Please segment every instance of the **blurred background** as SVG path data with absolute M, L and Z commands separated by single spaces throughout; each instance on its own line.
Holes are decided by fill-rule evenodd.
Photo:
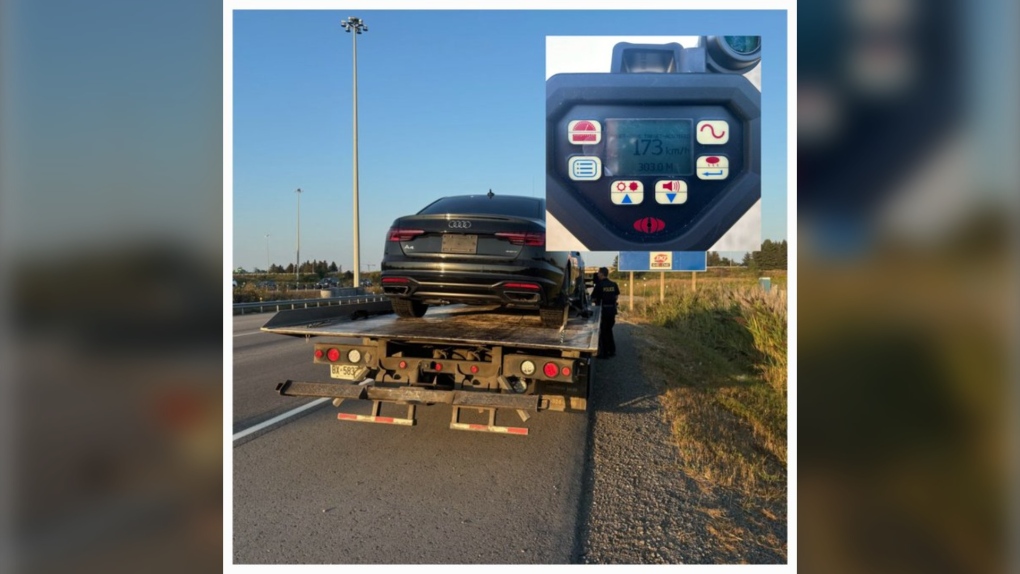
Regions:
M 226 302 L 222 242 L 222 11 L 218 2 L 186 0 L 164 5 L 126 1 L 8 0 L 0 4 L 0 400 L 2 407 L 0 572 L 216 570 L 222 566 L 222 305 Z M 999 0 L 836 0 L 799 3 L 798 172 L 798 280 L 790 284 L 798 306 L 798 565 L 810 572 L 1017 572 L 1017 477 L 1018 223 L 1020 195 L 1018 4 Z
M 219 2 L 142 3 L 131 1 L 5 0 L 0 7 L 0 368 L 2 416 L 2 572 L 195 572 L 219 570 L 222 564 L 223 221 L 222 198 L 222 9 Z
M 798 385 L 798 555 L 802 569 L 815 572 L 1017 572 L 1017 449 L 1018 205 L 1020 194 L 1018 3 L 989 0 L 840 0 L 798 3 Z

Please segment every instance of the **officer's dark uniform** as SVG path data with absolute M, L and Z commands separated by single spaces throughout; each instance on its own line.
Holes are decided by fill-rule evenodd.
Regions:
M 612 332 L 615 321 L 619 291 L 618 285 L 607 277 L 596 282 L 591 298 L 594 303 L 601 306 L 601 311 L 599 345 L 599 357 L 611 357 L 615 355 L 616 349 L 614 337 Z

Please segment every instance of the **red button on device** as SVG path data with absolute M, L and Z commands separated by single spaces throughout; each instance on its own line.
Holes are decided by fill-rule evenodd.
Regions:
M 635 221 L 634 226 L 635 230 L 644 233 L 656 233 L 665 229 L 665 221 L 651 217 L 646 217 Z
M 601 125 L 598 121 L 590 120 L 576 120 L 568 123 L 568 138 L 570 143 L 575 145 L 596 144 L 601 141 Z

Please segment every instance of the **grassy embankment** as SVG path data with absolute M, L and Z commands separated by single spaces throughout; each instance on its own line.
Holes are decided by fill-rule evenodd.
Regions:
M 746 504 L 761 505 L 763 516 L 776 521 L 775 510 L 785 506 L 787 449 L 787 315 L 785 272 L 771 272 L 773 288 L 767 295 L 758 285 L 756 275 L 726 272 L 701 274 L 693 291 L 689 273 L 667 281 L 665 302 L 659 303 L 659 278 L 650 276 L 643 283 L 635 281 L 635 309 L 630 310 L 626 274 L 617 279 L 623 293 L 621 319 L 636 323 L 640 358 L 651 379 L 663 381 L 663 399 L 685 467 L 683 471 L 708 489 L 720 486 L 744 494 Z

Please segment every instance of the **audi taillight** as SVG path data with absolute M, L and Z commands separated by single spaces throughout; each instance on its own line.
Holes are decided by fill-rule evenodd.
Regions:
M 420 235 L 424 234 L 425 230 L 415 229 L 408 229 L 396 227 L 391 227 L 388 232 L 388 241 L 397 242 L 402 242 L 409 241 Z
M 545 233 L 541 232 L 501 232 L 494 234 L 499 238 L 508 240 L 512 245 L 537 246 L 545 246 Z
M 533 283 L 528 283 L 513 282 L 504 284 L 504 289 L 511 289 L 534 290 L 540 290 L 540 285 Z
M 544 373 L 546 377 L 551 378 L 556 377 L 559 373 L 559 368 L 555 363 L 549 362 L 544 365 Z

